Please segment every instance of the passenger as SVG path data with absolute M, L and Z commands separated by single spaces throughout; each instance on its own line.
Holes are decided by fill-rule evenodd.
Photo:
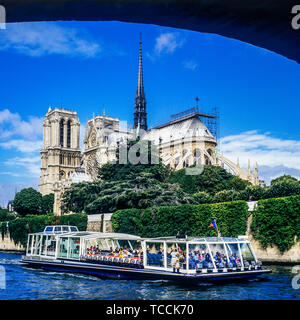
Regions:
M 175 267 L 177 271 L 178 274 L 180 271 L 180 255 L 178 252 L 177 257 L 175 264 Z M 175 272 L 174 269 L 173 267 L 173 272 Z
M 176 266 L 177 256 L 177 251 L 176 249 L 172 249 L 171 254 L 171 264 L 173 268 L 173 272 L 175 273 Z

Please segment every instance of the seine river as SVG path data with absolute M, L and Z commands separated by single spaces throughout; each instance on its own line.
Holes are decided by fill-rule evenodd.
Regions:
M 193 300 L 251 300 L 288 300 L 300 300 L 300 289 L 296 290 L 292 288 L 292 278 L 296 275 L 291 272 L 292 266 L 270 266 L 274 273 L 262 276 L 259 280 L 253 280 L 240 283 L 236 283 L 223 285 L 208 285 L 188 286 L 178 285 L 169 282 L 149 281 L 104 280 L 89 276 L 45 271 L 23 267 L 20 262 L 21 255 L 17 254 L 0 252 L 0 281 L 5 278 L 5 284 L 2 280 L 0 283 L 0 300 L 35 300 L 40 299 L 53 300 L 57 299 L 90 300 L 94 299 L 101 300 L 134 300 L 141 299 L 182 300 L 186 299 Z

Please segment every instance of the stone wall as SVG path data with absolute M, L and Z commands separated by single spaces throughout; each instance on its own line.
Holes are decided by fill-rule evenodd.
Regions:
M 0 237 L 0 251 L 17 251 L 24 252 L 26 249 L 21 245 L 16 245 L 13 240 L 10 239 L 9 233 L 6 233 L 3 240 L 1 236 Z
M 246 235 L 248 236 L 248 240 L 250 241 L 257 258 L 263 262 L 274 263 L 300 263 L 300 243 L 299 241 L 295 243 L 295 244 L 291 249 L 287 251 L 282 254 L 276 246 L 270 247 L 270 246 L 265 249 L 264 249 L 260 246 L 259 242 L 254 239 L 250 231 L 250 227 L 252 220 L 252 215 L 250 215 L 247 222 L 247 230 Z
M 100 214 L 88 215 L 88 218 L 87 231 L 100 232 L 108 233 L 113 232 L 112 225 L 110 220 L 112 215 L 112 213 L 107 213 L 103 214 Z

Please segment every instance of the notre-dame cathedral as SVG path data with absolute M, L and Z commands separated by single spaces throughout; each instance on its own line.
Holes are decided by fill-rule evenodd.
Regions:
M 117 118 L 113 118 L 105 114 L 94 116 L 86 122 L 83 153 L 80 147 L 80 123 L 77 112 L 59 108 L 49 109 L 45 117 L 43 125 L 43 146 L 41 150 L 41 174 L 39 186 L 39 191 L 44 195 L 51 193 L 55 195 L 54 213 L 61 214 L 61 198 L 64 190 L 74 183 L 84 181 L 94 181 L 97 177 L 98 168 L 108 162 L 115 160 L 115 152 L 117 147 L 128 140 L 136 139 L 137 134 L 143 140 L 149 140 L 156 145 L 164 164 L 176 170 L 188 167 L 195 164 L 201 164 L 226 166 L 232 173 L 254 184 L 259 184 L 257 166 L 251 171 L 249 161 L 248 170 L 239 167 L 239 163 L 234 163 L 217 152 L 217 143 L 215 122 L 216 116 L 199 112 L 198 106 L 172 116 L 170 121 L 149 130 L 147 123 L 146 101 L 143 80 L 142 45 L 140 41 L 138 73 L 138 81 L 134 105 L 133 123 L 132 127 Z

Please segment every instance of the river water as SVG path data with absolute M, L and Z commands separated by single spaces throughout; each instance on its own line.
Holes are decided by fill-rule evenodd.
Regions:
M 49 272 L 25 267 L 20 263 L 21 255 L 13 253 L 6 253 L 0 252 L 0 300 L 32 300 L 43 299 L 47 300 L 68 299 L 75 300 L 79 299 L 90 300 L 94 299 L 101 300 L 135 300 L 139 299 L 182 300 L 186 299 L 191 300 L 285 300 L 300 300 L 300 289 L 297 290 L 292 288 L 292 279 L 296 275 L 292 273 L 292 266 L 269 266 L 273 271 L 273 273 L 261 276 L 259 279 L 237 283 L 217 285 L 209 285 L 187 286 L 175 284 L 170 282 L 152 281 L 104 280 L 95 277 L 76 274 L 53 272 Z

